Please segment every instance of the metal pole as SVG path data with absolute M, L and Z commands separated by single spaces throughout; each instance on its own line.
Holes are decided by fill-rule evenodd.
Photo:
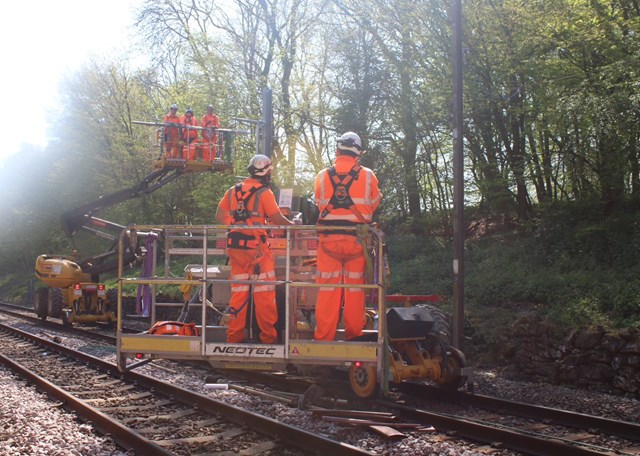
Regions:
M 273 145 L 272 146 L 273 138 L 273 115 L 272 94 L 272 90 L 269 88 L 265 88 L 263 92 L 263 142 L 264 150 L 262 153 L 271 158 Z
M 454 244 L 453 277 L 454 286 L 453 295 L 454 301 L 453 324 L 453 346 L 460 349 L 462 345 L 462 339 L 464 328 L 464 187 L 463 183 L 464 173 L 463 126 L 463 66 L 462 43 L 462 9 L 461 0 L 452 0 L 451 7 L 452 24 L 453 88 L 453 157 L 454 191 L 453 236 Z

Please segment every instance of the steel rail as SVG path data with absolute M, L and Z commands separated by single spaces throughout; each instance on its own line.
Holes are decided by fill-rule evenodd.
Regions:
M 334 456 L 369 455 L 375 454 L 366 450 L 341 442 L 334 441 L 305 430 L 294 427 L 246 410 L 217 401 L 207 396 L 187 390 L 140 373 L 130 371 L 123 374 L 119 372 L 116 365 L 105 361 L 88 354 L 68 348 L 51 341 L 43 339 L 13 327 L 0 324 L 0 329 L 17 335 L 82 362 L 96 367 L 113 375 L 170 397 L 179 402 L 193 406 L 197 406 L 198 409 L 212 414 L 216 413 L 237 424 L 245 425 L 253 430 L 272 437 L 291 446 L 320 454 L 330 454 Z
M 127 450 L 133 449 L 139 454 L 150 454 L 162 456 L 170 456 L 174 454 L 145 438 L 132 429 L 127 427 L 67 392 L 25 367 L 4 355 L 0 353 L 0 362 L 34 385 L 40 390 L 64 403 L 65 407 L 72 410 L 83 419 L 89 422 L 100 432 L 105 435 L 109 434 L 121 447 Z
M 565 410 L 474 394 L 434 387 L 429 385 L 406 383 L 400 385 L 399 390 L 404 393 L 423 398 L 432 399 L 466 405 L 527 418 L 544 419 L 563 426 L 588 429 L 596 429 L 604 433 L 635 441 L 640 441 L 640 424 L 584 414 Z

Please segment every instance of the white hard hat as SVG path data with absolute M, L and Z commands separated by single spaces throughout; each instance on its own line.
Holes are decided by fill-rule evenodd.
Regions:
M 250 161 L 247 169 L 252 176 L 264 176 L 268 174 L 272 169 L 272 163 L 269 157 L 265 155 L 259 154 L 253 157 Z
M 363 152 L 361 140 L 359 136 L 355 133 L 350 131 L 343 134 L 337 141 L 337 146 L 338 150 L 350 151 L 354 153 L 358 156 Z

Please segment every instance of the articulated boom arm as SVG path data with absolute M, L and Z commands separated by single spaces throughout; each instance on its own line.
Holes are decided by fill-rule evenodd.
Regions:
M 125 228 L 125 226 L 95 217 L 95 213 L 102 209 L 155 191 L 184 174 L 182 169 L 173 169 L 163 168 L 149 174 L 136 186 L 103 196 L 98 199 L 66 212 L 61 217 L 61 223 L 66 234 L 72 241 L 75 234 L 81 229 L 112 242 L 109 248 L 103 253 L 82 259 L 77 262 L 84 272 L 95 274 L 115 269 L 117 265 L 117 250 L 119 233 Z M 130 261 L 134 259 L 137 247 L 135 242 L 131 242 L 125 247 L 126 251 L 124 257 Z

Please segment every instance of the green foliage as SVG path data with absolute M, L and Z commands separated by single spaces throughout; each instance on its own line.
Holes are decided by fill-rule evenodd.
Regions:
M 0 299 L 10 302 L 19 303 L 26 302 L 29 288 L 29 281 L 24 280 L 24 277 L 19 273 L 11 273 L 4 275 L 0 275 Z M 31 280 L 35 283 L 35 278 Z
M 568 205 L 541 209 L 534 224 L 525 231 L 513 229 L 466 241 L 464 279 L 466 308 L 476 314 L 491 314 L 497 307 L 514 318 L 522 305 L 567 326 L 595 324 L 616 328 L 640 325 L 640 277 L 638 215 L 633 213 L 619 214 L 608 219 L 598 215 L 599 205 Z M 440 244 L 432 239 L 426 240 L 396 231 L 388 240 L 392 277 L 391 292 L 414 293 L 439 293 L 452 297 L 451 263 L 454 249 L 449 243 Z
M 422 238 L 410 233 L 395 233 L 387 237 L 388 257 L 391 270 L 391 285 L 388 293 L 415 294 L 438 294 L 451 295 L 452 271 L 451 251 L 445 248 L 434 239 Z

